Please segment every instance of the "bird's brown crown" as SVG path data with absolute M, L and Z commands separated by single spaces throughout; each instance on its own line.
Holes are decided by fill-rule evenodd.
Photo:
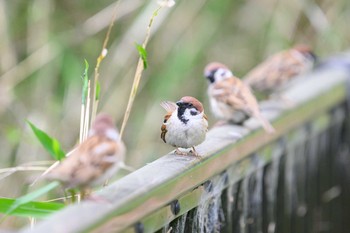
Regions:
M 108 115 L 104 113 L 102 113 L 98 115 L 97 116 L 94 122 L 93 121 L 92 130 L 97 134 L 104 134 L 108 128 L 114 128 L 114 124 L 112 119 L 111 116 Z
M 210 63 L 205 67 L 204 72 L 206 73 L 210 72 L 214 70 L 216 70 L 220 68 L 228 69 L 229 68 L 225 65 L 221 63 L 217 62 L 212 62 Z
M 312 51 L 312 49 L 307 45 L 303 44 L 300 44 L 296 45 L 292 48 L 302 53 L 311 53 Z
M 191 103 L 199 112 L 203 112 L 203 106 L 201 102 L 195 98 L 190 96 L 185 96 L 181 98 L 181 101 L 184 103 Z

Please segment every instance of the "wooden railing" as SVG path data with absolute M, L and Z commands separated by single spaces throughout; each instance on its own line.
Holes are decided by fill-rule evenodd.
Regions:
M 206 141 L 197 148 L 202 157 L 184 156 L 168 154 L 126 176 L 98 192 L 99 196 L 106 201 L 84 201 L 80 204 L 72 205 L 36 225 L 33 229 L 26 228 L 21 232 L 66 232 L 171 232 L 332 232 L 346 232 L 345 228 L 349 229 L 350 200 L 349 168 L 344 167 L 349 160 L 348 147 L 346 141 L 350 142 L 347 128 L 348 114 L 346 102 L 346 84 L 350 73 L 344 68 L 336 66 L 320 69 L 302 78 L 284 93 L 284 98 L 290 100 L 287 108 L 285 102 L 263 102 L 264 115 L 272 121 L 277 132 L 273 134 L 266 134 L 254 120 L 249 120 L 244 126 L 226 125 L 212 128 L 208 133 Z M 346 160 L 342 165 L 341 159 Z

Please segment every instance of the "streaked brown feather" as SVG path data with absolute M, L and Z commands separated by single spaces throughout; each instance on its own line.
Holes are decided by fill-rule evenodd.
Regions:
M 244 77 L 244 82 L 250 86 L 255 90 L 261 92 L 270 92 L 274 91 L 279 88 L 298 75 L 304 72 L 309 68 L 311 61 L 307 62 L 303 54 L 297 49 L 291 49 L 289 50 L 283 51 L 273 55 L 253 69 Z
M 232 78 L 226 79 L 220 82 L 212 84 L 214 92 L 219 94 L 214 95 L 217 100 L 225 103 L 230 106 L 234 109 L 238 111 L 242 111 L 246 114 L 254 117 L 258 119 L 261 123 L 265 130 L 269 132 L 273 132 L 274 130 L 270 123 L 263 117 L 261 115 L 258 103 L 255 97 L 248 86 L 244 83 L 238 78 L 233 76 Z
M 96 136 L 89 137 L 86 141 L 79 145 L 73 153 L 63 161 L 46 176 L 49 178 L 61 181 L 66 188 L 89 186 L 90 182 L 96 179 L 106 172 L 114 164 L 113 160 L 117 161 L 118 160 L 122 161 L 124 159 L 116 157 L 120 149 L 118 143 L 106 137 L 94 135 Z M 97 148 L 101 151 L 96 151 Z
M 177 106 L 176 103 L 169 101 L 164 101 L 159 104 L 167 111 L 167 113 L 164 117 L 163 123 L 161 127 L 161 134 L 160 136 L 162 140 L 166 143 L 165 134 L 166 136 L 167 130 L 166 125 L 165 125 L 170 117 L 171 117 L 172 113 L 176 110 Z
M 203 117 L 207 122 L 208 120 L 208 119 L 207 115 L 203 113 Z
M 214 86 L 214 91 L 217 91 L 217 93 L 222 93 L 220 94 L 215 95 L 218 100 L 222 102 L 224 102 L 233 107 L 234 109 L 246 111 L 250 111 L 251 106 L 258 106 L 257 102 L 254 96 L 250 90 L 249 87 L 244 84 L 241 80 L 236 77 L 232 77 L 232 78 L 224 80 L 218 83 L 213 84 Z
M 164 117 L 164 119 L 163 123 L 161 127 L 161 138 L 166 144 L 165 136 L 167 132 L 166 126 L 165 123 L 167 123 L 168 120 L 171 116 L 172 112 L 167 113 Z

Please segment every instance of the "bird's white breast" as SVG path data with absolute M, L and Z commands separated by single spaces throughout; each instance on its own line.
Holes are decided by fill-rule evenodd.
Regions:
M 203 113 L 193 116 L 188 120 L 186 124 L 180 120 L 177 116 L 177 109 L 168 120 L 166 124 L 167 130 L 165 137 L 166 142 L 176 147 L 187 148 L 198 145 L 204 141 L 205 139 L 208 123 L 203 117 Z

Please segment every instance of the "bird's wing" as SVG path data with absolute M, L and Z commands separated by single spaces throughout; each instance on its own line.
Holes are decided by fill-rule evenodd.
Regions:
M 169 101 L 164 101 L 159 104 L 167 111 L 167 113 L 164 117 L 163 123 L 161 127 L 161 134 L 160 136 L 162 140 L 166 143 L 165 134 L 166 136 L 167 131 L 166 126 L 167 122 L 171 116 L 173 112 L 177 109 L 177 107 L 176 103 Z
M 276 54 L 272 56 L 265 61 L 260 64 L 249 72 L 244 78 L 244 82 L 256 90 L 260 91 L 269 90 L 273 90 L 279 86 L 283 84 L 306 69 L 306 65 L 302 58 L 293 50 L 287 50 Z
M 203 121 L 204 119 L 204 124 L 206 124 L 206 131 L 208 131 L 208 126 L 209 128 L 208 121 L 208 116 L 207 118 L 206 114 L 203 113 L 203 119 L 204 117 Z
M 163 123 L 161 127 L 161 134 L 160 136 L 162 140 L 166 143 L 165 134 L 166 136 L 167 130 L 166 125 L 168 121 L 172 114 L 172 112 L 168 112 L 164 117 Z
M 235 109 L 245 112 L 247 115 L 255 117 L 262 125 L 267 132 L 274 132 L 274 129 L 268 121 L 262 116 L 260 112 L 259 105 L 255 97 L 249 87 L 238 78 L 234 77 L 235 78 L 227 80 L 225 86 L 227 87 L 231 87 L 231 91 L 227 90 L 224 97 L 226 103 Z
M 217 93 L 216 98 L 220 101 L 225 103 L 229 105 L 233 108 L 237 110 L 246 110 L 247 98 L 250 95 L 246 96 L 245 92 L 249 91 L 250 92 L 249 88 L 245 85 L 243 84 L 241 80 L 235 77 L 232 77 L 232 78 L 224 80 L 220 82 L 215 84 L 214 88 Z
M 60 181 L 68 188 L 87 186 L 96 179 L 103 175 L 107 170 L 117 162 L 123 161 L 123 153 L 119 153 L 122 148 L 117 142 L 101 136 L 92 136 L 86 140 L 86 141 L 79 145 L 72 155 L 68 157 L 64 160 L 46 176 L 51 179 L 55 179 Z
M 284 52 L 280 52 L 270 57 L 266 60 L 254 68 L 245 76 L 244 81 L 247 84 L 251 86 L 255 89 L 259 89 L 272 88 L 277 79 L 279 78 L 284 66 L 285 66 L 284 57 L 286 56 Z

